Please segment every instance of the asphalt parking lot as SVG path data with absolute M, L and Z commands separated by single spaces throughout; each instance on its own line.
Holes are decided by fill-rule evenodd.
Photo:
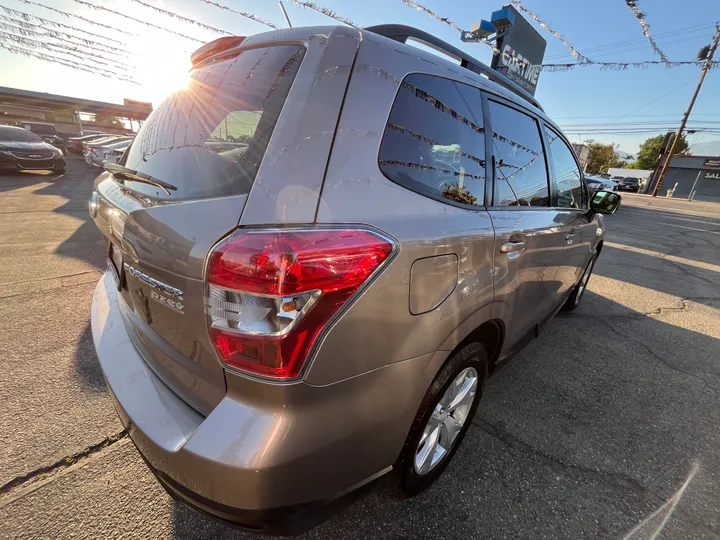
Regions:
M 556 317 L 543 334 L 489 381 L 475 421 L 451 466 L 435 488 L 410 501 L 395 501 L 379 486 L 329 521 L 308 533 L 305 538 L 332 539 L 511 538 L 720 539 L 720 205 L 648 199 L 629 195 L 616 215 L 607 218 L 608 239 L 581 307 L 573 315 Z M 97 170 L 72 157 L 62 177 L 29 174 L 0 176 L 0 363 L 0 538 L 249 538 L 239 532 L 194 513 L 173 502 L 158 485 L 121 429 L 97 364 L 89 328 L 91 294 L 105 267 L 104 242 L 90 221 L 85 205 Z

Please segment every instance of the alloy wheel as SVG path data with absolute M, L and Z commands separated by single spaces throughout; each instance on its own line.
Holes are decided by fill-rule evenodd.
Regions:
M 463 370 L 452 382 L 436 405 L 425 427 L 416 451 L 414 462 L 415 472 L 420 475 L 426 474 L 433 470 L 450 451 L 467 420 L 477 393 L 478 375 L 475 368 L 470 367 Z
M 591 275 L 593 270 L 596 259 L 597 258 L 593 257 L 587 267 L 578 285 L 578 290 L 575 296 L 575 305 L 578 305 L 585 291 Z

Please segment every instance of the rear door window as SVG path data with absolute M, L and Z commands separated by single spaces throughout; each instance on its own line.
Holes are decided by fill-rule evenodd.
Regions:
M 485 185 L 485 148 L 481 92 L 473 87 L 447 79 L 423 74 L 411 74 L 403 81 L 390 114 L 381 145 L 379 156 L 379 166 L 384 175 L 393 181 L 415 191 L 444 201 L 473 206 L 483 206 Z
M 515 109 L 491 100 L 489 104 L 489 109 L 493 132 L 492 137 L 495 165 L 494 206 L 536 206 L 545 207 L 549 206 L 550 196 L 547 172 L 539 126 L 534 118 Z
M 572 151 L 560 136 L 553 130 L 543 125 L 547 142 L 549 155 L 552 163 L 554 190 L 553 206 L 561 208 L 568 208 L 579 209 L 584 207 L 584 191 L 581 178 L 581 173 Z
M 182 199 L 219 196 L 249 192 L 303 56 L 304 48 L 296 46 L 272 46 L 247 51 L 200 66 L 191 72 L 189 85 L 169 96 L 152 114 L 138 133 L 123 162 L 124 166 L 174 185 L 177 189 L 169 193 L 148 184 L 124 180 L 125 185 L 136 191 L 159 198 Z

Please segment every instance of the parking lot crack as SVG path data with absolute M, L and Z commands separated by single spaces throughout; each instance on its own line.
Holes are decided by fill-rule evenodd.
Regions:
M 50 465 L 42 466 L 24 474 L 17 476 L 0 487 L 0 497 L 4 496 L 16 489 L 38 479 L 43 479 L 50 475 L 75 464 L 90 456 L 115 444 L 123 439 L 128 435 L 127 430 L 125 430 L 107 437 L 98 443 L 88 447 L 81 451 L 69 456 L 63 458 Z
M 533 456 L 553 468 L 558 469 L 573 470 L 581 474 L 595 477 L 607 484 L 614 486 L 620 485 L 642 494 L 648 494 L 659 500 L 664 498 L 643 485 L 636 479 L 628 475 L 570 463 L 543 451 L 507 432 L 502 430 L 491 423 L 476 417 L 473 422 L 475 426 L 507 446 Z
M 717 396 L 717 392 L 703 376 L 699 374 L 682 368 L 670 362 L 657 353 L 650 347 L 637 337 L 630 334 L 624 333 L 618 330 L 605 320 L 599 319 L 602 324 L 603 324 L 614 333 L 639 345 L 651 356 L 663 365 L 670 369 L 686 375 L 690 377 L 698 380 L 715 396 Z M 681 310 L 683 308 L 677 308 L 677 310 Z
M 683 298 L 680 301 L 682 305 L 681 307 L 659 307 L 652 311 L 648 312 L 643 312 L 643 315 L 650 316 L 663 314 L 665 312 L 679 312 L 686 311 L 689 306 L 688 300 Z

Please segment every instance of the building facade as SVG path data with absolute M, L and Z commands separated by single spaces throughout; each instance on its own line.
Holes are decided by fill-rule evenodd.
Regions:
M 668 190 L 674 190 L 673 197 L 712 202 L 720 202 L 720 156 L 677 155 L 672 157 L 658 192 L 658 196 L 666 196 Z M 645 193 L 652 193 L 656 182 L 655 174 L 645 189 Z
M 60 134 L 65 138 L 83 134 L 83 129 L 88 129 L 112 133 L 131 133 L 152 113 L 152 104 L 128 100 L 123 105 L 89 100 L 84 99 L 5 87 L 0 87 L 0 125 L 17 125 L 25 121 L 52 123 Z M 125 121 L 125 125 L 97 122 L 97 119 L 112 117 Z M 89 123 L 88 118 L 96 120 Z
M 572 143 L 572 146 L 577 156 L 584 173 L 586 169 L 590 154 L 590 149 L 588 145 L 580 143 Z

